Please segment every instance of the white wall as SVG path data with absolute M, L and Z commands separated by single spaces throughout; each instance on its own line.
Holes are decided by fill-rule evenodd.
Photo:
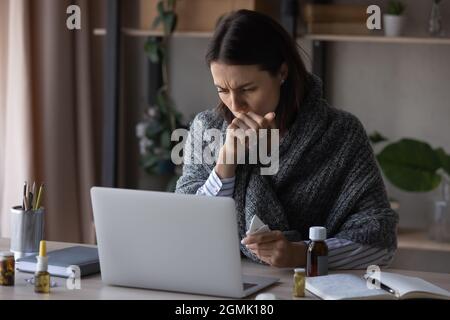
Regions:
M 170 60 L 170 76 L 172 95 L 178 108 L 187 118 L 191 118 L 197 113 L 206 109 L 215 107 L 218 102 L 218 98 L 217 91 L 213 84 L 211 74 L 205 62 L 205 56 L 210 38 L 199 38 L 181 37 L 172 39 L 170 49 L 171 53 Z

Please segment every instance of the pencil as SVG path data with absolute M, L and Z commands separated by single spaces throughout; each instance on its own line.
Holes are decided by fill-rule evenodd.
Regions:
M 44 186 L 44 184 L 41 184 L 40 188 L 39 189 L 38 194 L 35 205 L 34 210 L 40 209 L 39 208 L 40 204 L 43 190 Z

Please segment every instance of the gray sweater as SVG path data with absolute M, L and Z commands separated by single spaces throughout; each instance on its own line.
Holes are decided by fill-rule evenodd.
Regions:
M 361 244 L 395 251 L 397 245 L 396 236 L 397 215 L 390 207 L 383 182 L 372 149 L 365 131 L 359 120 L 351 114 L 331 107 L 322 97 L 322 81 L 311 73 L 305 99 L 295 121 L 287 133 L 280 141 L 280 161 L 278 173 L 272 176 L 261 175 L 258 165 L 246 164 L 237 166 L 233 198 L 235 199 L 240 239 L 244 238 L 252 217 L 256 214 L 273 230 L 281 230 L 290 241 L 308 240 L 308 231 L 310 226 L 326 226 L 328 237 L 344 239 Z M 203 155 L 194 153 L 189 164 L 186 162 L 183 167 L 183 174 L 177 182 L 176 193 L 195 194 L 208 178 L 215 164 L 195 164 L 194 159 Z M 205 149 L 211 141 L 202 138 L 202 129 L 216 128 L 221 130 L 224 139 L 228 123 L 214 110 L 207 110 L 198 114 L 192 122 L 186 146 L 193 148 L 194 141 L 198 141 Z M 241 251 L 253 260 L 258 260 L 245 246 L 241 246 Z

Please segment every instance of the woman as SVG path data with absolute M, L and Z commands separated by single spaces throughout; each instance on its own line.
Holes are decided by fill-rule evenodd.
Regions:
M 226 137 L 217 159 L 212 165 L 193 163 L 185 160 L 183 174 L 177 182 L 176 193 L 233 197 L 235 201 L 242 252 L 251 259 L 277 267 L 300 267 L 306 264 L 306 241 L 310 226 L 323 226 L 327 228 L 329 255 L 329 269 L 358 269 L 373 265 L 386 266 L 391 260 L 396 249 L 396 228 L 398 217 L 390 208 L 383 182 L 364 128 L 355 116 L 329 106 L 322 96 L 322 84 L 319 78 L 307 72 L 292 38 L 279 24 L 268 17 L 252 11 L 240 10 L 225 17 L 217 27 L 206 56 L 220 100 L 218 108 L 199 113 L 192 122 L 186 146 L 198 143 L 204 147 L 206 143 L 199 129 L 218 129 Z M 241 129 L 246 132 L 279 128 L 279 171 L 273 175 L 261 175 L 259 164 L 234 164 L 224 159 L 236 159 L 232 142 L 248 145 L 236 132 Z M 245 235 L 254 214 L 268 225 L 271 231 L 255 235 Z M 198 152 L 192 156 L 197 159 L 203 156 Z

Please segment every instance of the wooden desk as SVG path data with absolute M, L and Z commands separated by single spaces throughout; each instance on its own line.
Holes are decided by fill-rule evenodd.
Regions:
M 43 300 L 62 299 L 70 300 L 75 299 L 89 300 L 94 299 L 113 299 L 126 300 L 130 299 L 135 300 L 149 299 L 156 300 L 177 300 L 181 299 L 188 300 L 219 299 L 223 299 L 218 297 L 169 292 L 152 290 L 107 286 L 102 283 L 100 274 L 90 276 L 82 278 L 81 283 L 81 290 L 67 290 L 65 284 L 67 279 L 52 277 L 52 280 L 57 282 L 57 288 L 51 288 L 51 295 L 34 294 L 34 286 L 25 281 L 34 275 L 27 273 L 16 272 L 15 281 L 15 287 L 0 287 L 0 300 L 13 299 L 26 299 L 30 300 L 39 299 Z M 280 278 L 280 282 L 262 290 L 260 293 L 273 293 L 280 299 L 292 299 L 292 285 L 293 273 L 292 269 L 280 269 L 257 264 L 252 262 L 247 259 L 243 259 L 243 272 L 246 274 L 252 274 L 266 276 L 271 276 Z M 407 275 L 420 277 L 445 289 L 450 290 L 450 275 L 443 273 L 436 273 L 409 271 L 390 269 L 389 271 Z M 47 246 L 49 251 L 75 245 L 77 244 L 53 242 L 48 242 Z M 9 251 L 9 239 L 0 239 L 0 251 Z M 338 272 L 352 273 L 363 276 L 364 270 L 354 270 L 352 271 L 340 271 Z M 316 298 L 307 291 L 305 299 L 314 299 Z M 246 299 L 254 299 L 257 294 L 254 294 Z

